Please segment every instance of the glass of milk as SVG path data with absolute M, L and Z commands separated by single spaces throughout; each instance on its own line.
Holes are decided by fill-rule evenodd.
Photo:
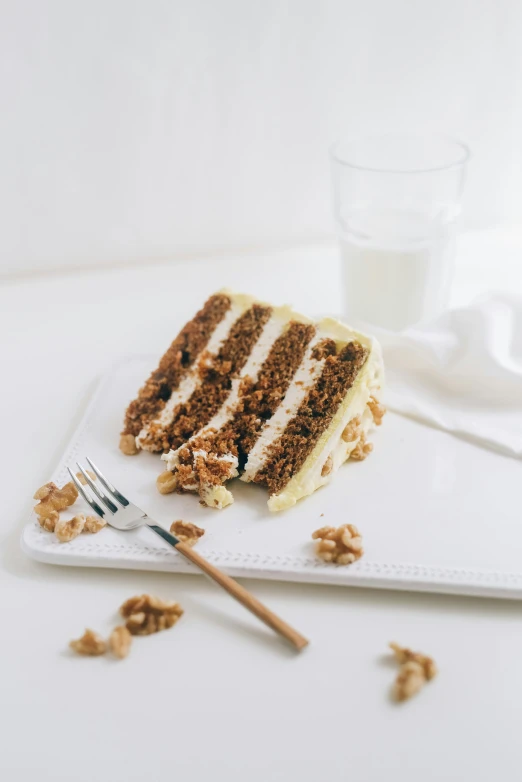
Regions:
M 469 151 L 464 143 L 442 135 L 422 136 L 402 134 L 390 134 L 357 139 L 339 140 L 330 148 L 334 207 L 341 250 L 345 315 L 349 321 L 372 324 L 396 331 L 433 318 L 447 307 L 454 263 L 456 226 Z

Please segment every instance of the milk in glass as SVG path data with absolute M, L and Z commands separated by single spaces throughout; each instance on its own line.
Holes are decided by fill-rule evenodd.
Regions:
M 444 310 L 448 299 L 452 275 L 455 235 L 454 223 L 439 221 L 419 212 L 389 209 L 371 210 L 366 209 L 351 213 L 340 239 L 344 293 L 345 315 L 348 321 L 363 321 L 394 330 L 399 330 L 434 317 Z

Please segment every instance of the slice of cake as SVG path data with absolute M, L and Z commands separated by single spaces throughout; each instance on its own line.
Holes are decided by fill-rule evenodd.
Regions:
M 274 307 L 243 294 L 222 291 L 211 297 L 177 337 L 127 411 L 121 446 L 127 454 L 141 449 L 162 453 L 167 468 L 158 481 L 160 491 L 197 492 L 203 504 L 220 509 L 234 501 L 225 483 L 239 475 L 243 481 L 258 483 L 269 489 L 268 509 L 283 510 L 329 481 L 340 465 L 349 458 L 363 460 L 372 447 L 366 438 L 374 424 L 380 424 L 384 409 L 382 405 L 383 366 L 380 347 L 376 341 L 328 317 L 316 323 L 286 306 Z

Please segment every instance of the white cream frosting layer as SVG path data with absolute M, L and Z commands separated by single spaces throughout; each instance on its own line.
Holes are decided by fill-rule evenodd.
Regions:
M 296 414 L 301 404 L 310 390 L 314 385 L 323 370 L 325 360 L 313 359 L 312 355 L 313 351 L 320 341 L 326 336 L 319 331 L 307 348 L 303 358 L 283 399 L 273 416 L 265 424 L 257 440 L 249 454 L 241 480 L 247 482 L 251 481 L 265 463 L 267 449 L 282 434 L 288 423 Z
M 287 322 L 281 315 L 280 308 L 271 315 L 265 326 L 238 378 L 233 379 L 230 393 L 227 399 L 220 409 L 211 420 L 196 436 L 201 434 L 210 429 L 220 430 L 232 416 L 238 401 L 241 383 L 244 378 L 249 377 L 253 382 L 257 380 L 260 368 L 266 359 L 275 341 L 281 334 Z
M 199 370 L 203 358 L 207 353 L 209 365 L 218 353 L 221 347 L 227 338 L 234 323 L 243 313 L 247 308 L 243 301 L 232 301 L 232 304 L 214 330 L 209 340 L 194 362 L 191 368 L 182 380 L 178 388 L 174 390 L 158 417 L 144 427 L 135 439 L 138 447 L 148 451 L 149 446 L 146 441 L 148 433 L 152 425 L 166 427 L 172 422 L 176 408 L 188 400 L 199 384 Z

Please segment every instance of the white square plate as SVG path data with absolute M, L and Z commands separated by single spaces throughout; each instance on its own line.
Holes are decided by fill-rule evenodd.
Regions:
M 159 495 L 154 482 L 162 467 L 159 457 L 146 453 L 126 458 L 117 448 L 125 408 L 156 362 L 150 357 L 136 357 L 120 363 L 101 383 L 51 480 L 61 485 L 70 479 L 65 468 L 88 455 L 121 491 L 167 529 L 175 518 L 191 521 L 207 529 L 197 549 L 214 564 L 233 575 L 293 581 L 517 598 L 522 596 L 522 520 L 519 503 L 522 463 L 481 449 L 436 430 L 389 413 L 374 437 L 374 451 L 366 461 L 345 463 L 331 483 L 284 513 L 270 514 L 266 506 L 267 494 L 262 488 L 235 480 L 231 486 L 236 503 L 221 512 L 200 506 L 196 495 Z M 107 528 L 94 535 L 83 534 L 68 544 L 59 544 L 54 535 L 41 530 L 34 515 L 23 530 L 22 547 L 28 555 L 42 562 L 75 566 L 93 566 L 185 572 L 198 571 L 146 528 L 126 533 Z M 356 524 L 363 536 L 365 553 L 361 561 L 345 567 L 322 563 L 314 555 L 311 533 L 324 524 L 337 526 L 349 522 Z

